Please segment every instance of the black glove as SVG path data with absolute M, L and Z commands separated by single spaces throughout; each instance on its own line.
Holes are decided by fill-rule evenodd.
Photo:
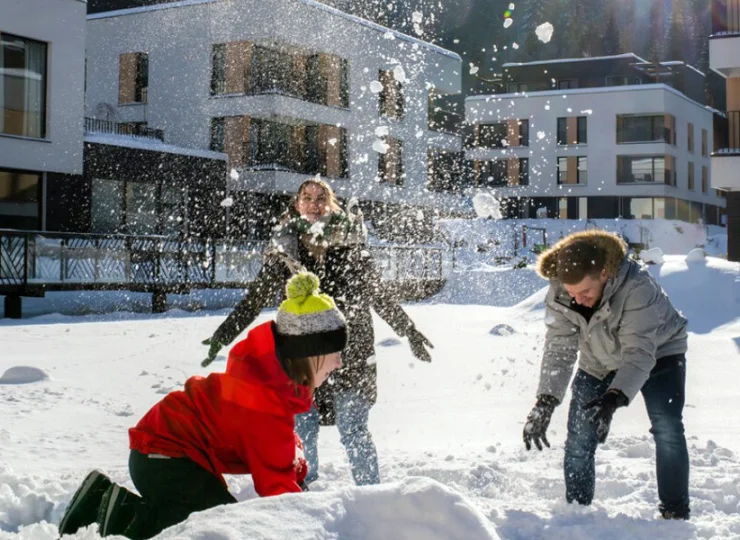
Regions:
M 590 422 L 597 425 L 596 430 L 599 443 L 604 443 L 608 435 L 613 415 L 617 408 L 622 407 L 627 405 L 629 401 L 625 394 L 620 390 L 616 389 L 611 389 L 601 396 L 591 401 L 583 406 L 583 411 L 594 409 L 590 418 Z
M 542 443 L 549 448 L 550 445 L 546 437 L 546 432 L 550 422 L 552 414 L 559 401 L 554 396 L 543 394 L 539 396 L 535 405 L 527 417 L 523 431 L 523 439 L 527 450 L 531 450 L 532 441 L 539 451 L 543 450 Z
M 223 344 L 213 338 L 208 338 L 202 341 L 202 345 L 209 345 L 210 347 L 207 356 L 201 363 L 201 367 L 206 367 L 215 360 L 216 357 L 221 348 L 223 348 Z
M 431 362 L 431 356 L 425 347 L 434 348 L 431 342 L 420 332 L 416 328 L 412 327 L 406 333 L 412 353 L 419 360 L 426 362 Z

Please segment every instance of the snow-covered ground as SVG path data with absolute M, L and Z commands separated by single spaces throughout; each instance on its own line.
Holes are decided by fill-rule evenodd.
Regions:
M 740 539 L 740 301 L 740 265 L 714 258 L 687 263 L 683 255 L 664 255 L 664 264 L 650 266 L 676 305 L 690 318 L 686 422 L 691 461 L 692 520 L 684 523 L 658 520 L 653 446 L 641 397 L 616 415 L 608 442 L 598 450 L 596 503 L 588 509 L 565 504 L 561 464 L 565 431 L 565 406 L 555 410 L 549 439 L 554 447 L 542 452 L 526 452 L 520 436 L 524 419 L 533 403 L 542 348 L 544 282 L 537 282 L 532 270 L 507 270 L 508 279 L 472 267 L 452 275 L 447 290 L 428 302 L 406 306 L 412 317 L 435 345 L 432 364 L 418 362 L 384 322 L 377 320 L 377 334 L 380 396 L 370 420 L 380 456 L 383 485 L 358 489 L 352 485 L 346 459 L 335 428 L 322 428 L 320 443 L 320 478 L 310 493 L 257 500 L 248 477 L 229 477 L 229 485 L 241 504 L 212 509 L 162 533 L 161 538 L 382 539 L 505 539 L 509 540 L 606 539 Z M 127 431 L 151 405 L 192 375 L 207 372 L 198 366 L 206 351 L 200 343 L 226 316 L 225 310 L 196 314 L 175 310 L 162 315 L 123 313 L 81 316 L 47 315 L 20 321 L 0 320 L 0 373 L 18 366 L 0 382 L 0 538 L 56 539 L 56 526 L 81 478 L 95 466 L 132 488 L 127 472 Z M 95 526 L 78 533 L 77 538 L 96 538 Z M 465 282 L 480 293 L 465 296 Z M 224 369 L 224 354 L 211 368 Z M 484 294 L 494 286 L 500 295 Z M 266 311 L 258 322 L 274 315 Z

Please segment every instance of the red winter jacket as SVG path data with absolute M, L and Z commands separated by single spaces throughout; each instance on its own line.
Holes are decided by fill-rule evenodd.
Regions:
M 224 481 L 222 474 L 252 474 L 257 494 L 264 496 L 300 491 L 298 473 L 305 477 L 305 462 L 296 457 L 296 448 L 300 441 L 294 433 L 294 415 L 308 411 L 313 401 L 308 387 L 294 384 L 284 371 L 276 355 L 272 321 L 253 328 L 246 338 L 231 349 L 225 373 L 213 373 L 206 377 L 194 376 L 186 381 L 184 390 L 171 392 L 151 409 L 129 433 L 131 449 L 144 453 L 189 458 Z

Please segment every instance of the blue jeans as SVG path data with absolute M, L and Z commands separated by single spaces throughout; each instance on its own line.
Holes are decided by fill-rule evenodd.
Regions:
M 379 475 L 377 451 L 368 428 L 369 413 L 372 403 L 358 392 L 354 391 L 344 391 L 336 393 L 334 399 L 336 418 L 336 423 L 340 436 L 340 440 L 347 452 L 351 470 L 356 485 L 370 485 L 379 483 Z M 296 431 L 303 441 L 305 457 L 309 465 L 309 470 L 306 480 L 307 485 L 317 479 L 319 463 L 318 454 L 318 438 L 320 422 L 318 410 L 313 406 L 310 411 L 296 416 Z
M 680 512 L 688 508 L 689 461 L 682 416 L 685 399 L 686 364 L 684 355 L 676 355 L 659 359 L 641 390 L 646 406 L 656 447 L 656 473 L 659 497 L 662 508 Z M 613 374 L 600 380 L 578 369 L 572 384 L 572 395 L 568 419 L 568 431 L 565 447 L 564 469 L 567 501 L 588 505 L 592 503 L 595 487 L 595 469 L 594 456 L 597 444 L 596 427 L 589 421 L 592 411 L 583 411 L 583 405 L 603 394 L 613 379 Z

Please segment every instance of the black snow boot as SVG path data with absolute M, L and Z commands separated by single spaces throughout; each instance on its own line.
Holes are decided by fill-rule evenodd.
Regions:
M 663 519 L 672 520 L 689 520 L 690 516 L 690 509 L 687 505 L 678 508 L 668 507 L 662 504 L 659 507 L 660 512 Z
M 89 473 L 75 493 L 60 522 L 58 527 L 60 536 L 64 535 L 73 534 L 80 528 L 88 526 L 97 520 L 98 511 L 104 493 L 110 487 L 112 483 L 108 477 L 99 471 L 96 470 Z
M 99 526 L 99 534 L 103 537 L 114 535 L 125 535 L 126 528 L 132 523 L 137 508 L 142 500 L 139 496 L 116 484 L 112 484 L 103 495 L 98 514 L 97 519 Z

